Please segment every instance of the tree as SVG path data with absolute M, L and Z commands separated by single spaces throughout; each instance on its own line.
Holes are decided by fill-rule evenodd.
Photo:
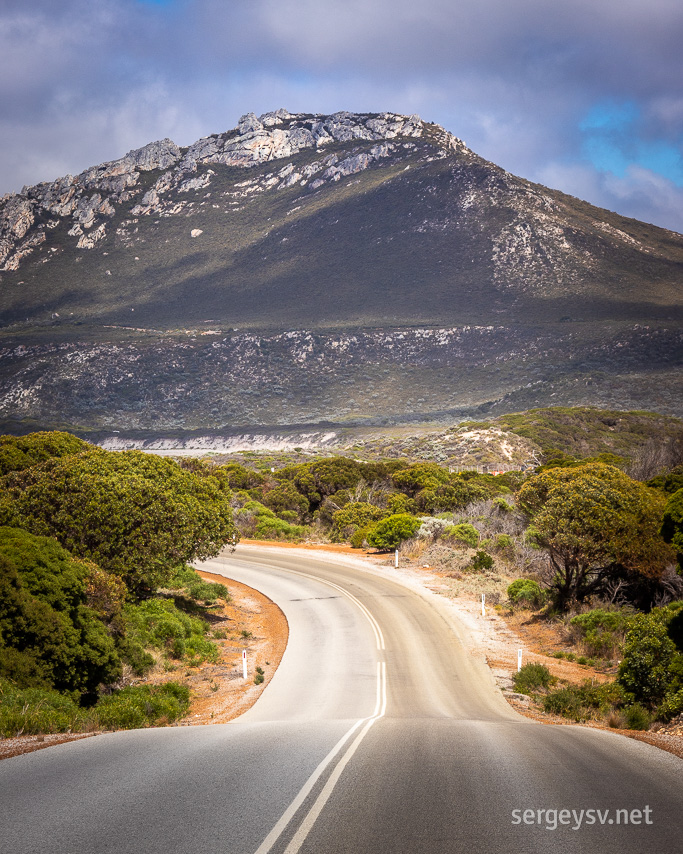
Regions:
M 22 437 L 0 436 L 0 475 L 5 475 L 13 471 L 20 471 L 55 457 L 61 457 L 84 452 L 93 448 L 86 442 L 66 432 L 50 431 L 33 433 Z
M 4 527 L 0 529 L 0 677 L 9 678 L 20 687 L 47 687 L 80 695 L 95 696 L 99 684 L 115 681 L 121 675 L 121 664 L 112 639 L 94 611 L 86 606 L 88 566 L 74 559 L 53 539 L 34 536 L 23 530 Z
M 666 608 L 663 613 L 639 614 L 634 617 L 629 631 L 626 635 L 618 680 L 625 689 L 634 695 L 635 699 L 652 706 L 661 701 L 670 690 L 673 677 L 671 666 L 681 657 L 677 650 L 676 645 L 667 632 L 667 620 L 661 617 L 666 615 Z
M 122 578 L 133 593 L 145 594 L 168 579 L 176 567 L 194 560 L 215 556 L 225 544 L 239 536 L 233 522 L 227 486 L 212 477 L 185 471 L 172 460 L 132 451 L 117 453 L 94 449 L 85 453 L 49 460 L 37 466 L 11 474 L 4 479 L 6 491 L 0 501 L 0 522 L 22 527 L 37 535 L 53 536 L 74 555 L 92 560 L 105 570 Z
M 449 480 L 449 475 L 447 471 L 436 463 L 414 463 L 408 467 L 393 474 L 392 479 L 395 486 L 410 497 L 415 497 L 424 490 L 435 490 L 441 485 L 447 484 Z
M 412 538 L 417 532 L 421 525 L 421 520 L 408 514 L 394 514 L 378 522 L 367 534 L 367 541 L 371 546 L 380 550 L 390 550 L 398 548 L 403 541 Z
M 583 466 L 551 469 L 529 479 L 519 491 L 519 504 L 532 518 L 535 539 L 539 545 L 546 549 L 555 574 L 551 584 L 557 606 L 562 610 L 600 590 L 607 579 L 629 574 L 648 579 L 658 579 L 673 556 L 672 551 L 664 542 L 659 533 L 664 505 L 662 496 L 613 467 L 598 463 L 590 463 Z
M 365 502 L 350 502 L 334 513 L 333 519 L 332 538 L 333 542 L 348 541 L 358 528 L 364 528 L 388 515 L 387 512 L 376 506 Z
M 264 493 L 263 500 L 263 504 L 268 507 L 276 513 L 280 513 L 286 510 L 290 510 L 295 512 L 299 520 L 305 517 L 309 510 L 309 502 L 307 498 L 299 492 L 294 484 L 290 481 L 283 481 L 274 488 Z
M 679 489 L 671 495 L 666 504 L 664 509 L 662 526 L 661 531 L 663 537 L 666 542 L 671 544 L 677 553 L 679 568 L 679 572 L 683 572 L 683 489 Z

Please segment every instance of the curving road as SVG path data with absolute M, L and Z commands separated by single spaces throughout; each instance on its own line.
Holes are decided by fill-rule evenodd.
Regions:
M 262 590 L 281 606 L 290 624 L 290 641 L 281 665 L 257 705 L 231 724 L 115 733 L 55 747 L 0 762 L 0 850 L 3 854 L 133 852 L 137 854 L 338 854 L 435 854 L 461 852 L 574 852 L 671 854 L 681 851 L 683 834 L 683 761 L 650 746 L 603 731 L 535 724 L 511 711 L 484 664 L 468 655 L 459 627 L 438 597 L 419 593 L 375 571 L 271 549 L 239 546 L 234 554 L 207 563 L 206 568 Z

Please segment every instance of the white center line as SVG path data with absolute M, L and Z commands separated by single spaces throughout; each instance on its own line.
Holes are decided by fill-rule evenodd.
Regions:
M 361 731 L 337 764 L 315 802 L 301 823 L 298 829 L 286 849 L 284 854 L 297 854 L 331 795 L 341 775 L 366 735 L 375 722 L 385 715 L 386 707 L 386 664 L 382 661 L 378 666 L 378 689 L 380 705 L 378 713 L 368 720 Z
M 275 844 L 320 777 L 356 730 L 365 724 L 361 731 L 342 757 L 313 805 L 305 817 L 286 850 L 285 854 L 296 854 L 306 838 L 318 816 L 328 800 L 341 774 L 372 725 L 385 714 L 387 698 L 386 685 L 386 666 L 384 662 L 377 662 L 377 696 L 375 710 L 371 717 L 357 721 L 342 737 L 317 767 L 254 854 L 267 854 Z

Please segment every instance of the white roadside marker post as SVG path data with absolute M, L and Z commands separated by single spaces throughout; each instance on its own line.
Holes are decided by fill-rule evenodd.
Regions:
M 399 554 L 398 547 L 395 551 L 395 555 L 394 564 L 395 568 L 398 568 L 399 562 Z
M 522 665 L 522 649 L 518 649 L 518 668 L 517 666 L 518 673 L 521 669 Z
M 242 656 L 243 673 L 243 677 L 246 681 L 247 677 L 247 651 L 243 649 Z
M 482 617 L 485 617 L 485 593 L 482 593 L 481 598 Z

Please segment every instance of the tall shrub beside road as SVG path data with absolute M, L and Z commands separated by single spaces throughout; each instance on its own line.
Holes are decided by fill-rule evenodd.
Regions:
M 73 555 L 94 561 L 103 569 L 123 579 L 131 592 L 144 595 L 164 583 L 178 566 L 193 560 L 215 556 L 224 545 L 238 536 L 232 517 L 227 486 L 215 478 L 184 470 L 173 461 L 135 451 L 112 453 L 95 448 L 78 454 L 50 459 L 43 463 L 8 475 L 4 480 L 5 491 L 0 502 L 0 523 L 22 527 L 37 535 L 53 536 Z

